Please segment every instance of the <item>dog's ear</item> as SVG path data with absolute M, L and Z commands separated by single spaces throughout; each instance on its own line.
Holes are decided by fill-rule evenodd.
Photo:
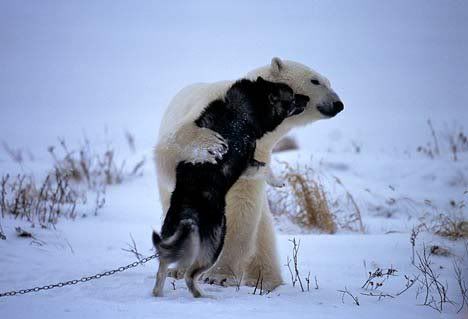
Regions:
M 263 83 L 267 82 L 260 76 L 257 78 L 257 82 L 262 84 Z
M 279 100 L 280 99 L 279 96 L 273 93 L 269 93 L 268 96 L 268 98 L 270 105 L 275 105 Z

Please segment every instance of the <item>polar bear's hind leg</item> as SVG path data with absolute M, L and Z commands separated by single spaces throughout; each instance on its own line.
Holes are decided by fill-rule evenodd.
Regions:
M 276 241 L 274 234 L 274 228 L 270 210 L 266 196 L 264 196 L 261 217 L 257 233 L 255 254 L 246 270 L 245 284 L 255 286 L 260 273 L 262 280 L 262 286 L 271 291 L 283 283 L 281 275 L 281 271 L 279 259 L 277 253 Z

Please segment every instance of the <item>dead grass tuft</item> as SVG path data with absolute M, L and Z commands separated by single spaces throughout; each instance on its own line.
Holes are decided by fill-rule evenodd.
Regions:
M 142 168 L 145 162 L 145 158 L 138 162 L 129 170 L 126 167 L 126 161 L 118 162 L 115 157 L 116 151 L 108 145 L 104 151 L 100 152 L 92 148 L 89 141 L 85 140 L 84 144 L 77 150 L 70 150 L 64 139 L 59 139 L 60 150 L 60 154 L 56 151 L 56 147 L 52 146 L 47 148 L 54 161 L 54 169 L 59 171 L 63 174 L 67 174 L 75 182 L 82 183 L 86 183 L 87 187 L 94 190 L 102 185 L 109 185 L 120 184 L 125 180 L 140 176 Z
M 32 226 L 39 225 L 44 228 L 53 227 L 61 217 L 71 219 L 75 219 L 78 215 L 86 218 L 87 214 L 97 215 L 99 210 L 104 206 L 107 185 L 119 184 L 125 181 L 142 175 L 142 168 L 146 160 L 142 159 L 129 169 L 126 168 L 126 161 L 119 162 L 115 159 L 115 150 L 108 145 L 102 153 L 92 148 L 88 139 L 78 150 L 70 150 L 65 140 L 59 139 L 60 151 L 56 151 L 56 147 L 49 147 L 48 150 L 54 161 L 53 168 L 43 181 L 37 182 L 32 175 L 21 174 L 16 176 L 5 175 L 0 178 L 0 209 L 2 218 L 8 216 L 18 219 L 27 220 Z M 15 162 L 21 164 L 23 160 L 22 152 L 15 149 L 4 147 Z M 127 141 L 130 147 L 134 149 L 134 137 L 127 133 Z M 0 239 L 6 238 L 0 223 Z M 92 204 L 84 207 L 88 200 L 91 192 Z
M 468 223 L 465 212 L 466 208 L 465 201 L 464 199 L 459 201 L 453 200 L 450 201 L 450 207 L 442 211 L 429 200 L 425 200 L 424 204 L 433 211 L 432 212 L 424 223 L 426 229 L 434 234 L 454 240 L 468 238 Z
M 6 175 L 1 178 L 0 207 L 2 218 L 8 215 L 18 219 L 24 219 L 31 223 L 32 227 L 38 224 L 45 229 L 50 225 L 55 225 L 60 217 L 75 219 L 76 215 L 76 209 L 77 205 L 85 201 L 85 195 L 71 187 L 69 176 L 63 174 L 57 170 L 48 175 L 42 183 L 37 184 L 31 176 L 23 175 L 18 175 L 13 177 Z
M 445 131 L 436 131 L 430 119 L 429 118 L 427 122 L 431 135 L 431 140 L 424 145 L 417 147 L 417 151 L 431 158 L 434 158 L 439 156 L 446 151 L 450 154 L 453 161 L 458 161 L 460 153 L 464 152 L 468 152 L 468 138 L 461 127 L 459 128 L 455 127 L 446 128 Z M 440 136 L 444 137 L 442 138 L 442 144 L 440 140 Z
M 455 240 L 460 239 L 468 238 L 468 221 L 461 219 L 461 217 L 450 217 L 441 213 L 436 219 L 435 223 L 432 227 L 433 232 L 438 235 L 444 237 Z
M 286 215 L 296 224 L 306 229 L 316 229 L 326 233 L 334 234 L 337 230 L 337 226 L 334 220 L 334 217 L 329 207 L 327 195 L 322 184 L 318 179 L 314 171 L 310 167 L 302 168 L 298 166 L 294 167 L 283 161 L 284 170 L 281 177 L 288 182 L 284 188 L 276 189 L 270 189 L 270 194 L 269 198 L 270 206 L 274 215 Z
M 274 188 L 270 187 L 268 190 L 268 199 L 272 213 L 276 216 L 285 216 L 295 224 L 306 230 L 310 230 L 314 229 L 326 233 L 333 234 L 339 229 L 363 232 L 365 231 L 359 207 L 351 193 L 347 189 L 338 177 L 332 176 L 328 180 L 336 190 L 335 197 L 332 201 L 321 179 L 324 176 L 307 165 L 300 165 L 292 166 L 285 162 L 279 162 L 282 166 L 282 170 L 280 174 L 280 178 L 286 181 L 286 186 L 282 188 Z

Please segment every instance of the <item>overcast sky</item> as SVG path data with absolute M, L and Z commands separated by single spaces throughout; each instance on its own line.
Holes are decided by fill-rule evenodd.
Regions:
M 425 122 L 428 117 L 441 126 L 468 123 L 468 1 L 275 1 L 149 1 L 145 2 L 117 1 L 11 1 L 0 1 L 0 139 L 19 146 L 45 149 L 57 136 L 74 137 L 103 131 L 106 126 L 114 132 L 133 131 L 145 147 L 154 143 L 161 115 L 171 97 L 183 86 L 193 82 L 222 80 L 239 78 L 253 68 L 269 63 L 271 57 L 277 56 L 302 62 L 328 77 L 345 104 L 345 111 L 336 118 L 301 130 L 298 134 L 304 147 L 313 148 L 339 139 L 343 141 L 356 139 L 367 145 L 414 145 L 428 136 Z

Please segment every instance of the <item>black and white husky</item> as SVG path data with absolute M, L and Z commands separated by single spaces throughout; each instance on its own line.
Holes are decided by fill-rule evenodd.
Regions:
M 266 133 L 274 130 L 286 117 L 301 113 L 308 102 L 308 96 L 295 95 L 290 87 L 285 84 L 269 82 L 259 77 L 256 81 L 240 80 L 233 84 L 226 94 L 224 100 L 216 100 L 210 103 L 195 122 L 197 126 L 210 129 L 221 135 L 227 143 L 228 151 L 217 163 L 202 163 L 195 164 L 182 161 L 176 166 L 176 185 L 171 197 L 170 207 L 165 218 L 161 234 L 153 232 L 152 241 L 159 255 L 160 262 L 153 294 L 161 297 L 169 264 L 176 263 L 187 269 L 185 275 L 186 284 L 194 297 L 201 297 L 201 292 L 197 285 L 198 277 L 216 262 L 223 246 L 226 228 L 225 215 L 225 198 L 228 191 L 241 175 L 253 176 L 263 174 L 265 164 L 254 160 L 256 141 Z

